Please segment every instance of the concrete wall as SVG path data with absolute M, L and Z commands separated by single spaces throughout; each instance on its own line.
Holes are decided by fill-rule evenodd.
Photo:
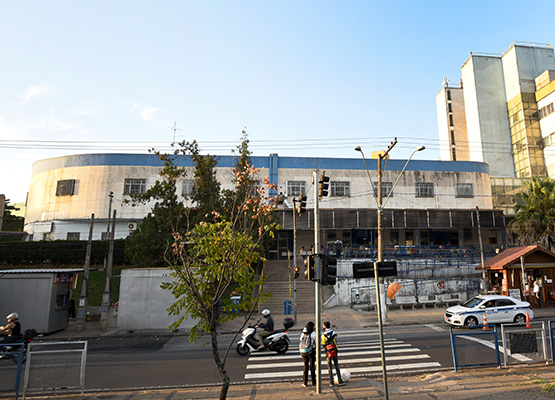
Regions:
M 548 176 L 555 179 L 555 112 L 539 120 L 542 136 L 544 143 L 544 158 Z M 550 104 L 555 103 L 555 90 L 538 101 L 538 110 Z
M 173 280 L 168 269 L 126 269 L 121 271 L 120 295 L 119 302 L 117 328 L 123 330 L 160 329 L 167 329 L 174 321 L 178 320 L 180 316 L 169 316 L 166 309 L 174 303 L 175 299 L 170 291 L 160 288 L 161 284 L 165 282 L 169 282 Z M 185 319 L 179 329 L 190 329 L 198 322 L 194 320 Z
M 485 162 L 490 166 L 490 175 L 498 177 L 514 177 L 514 165 L 511 150 L 511 143 L 507 108 L 504 89 L 503 67 L 501 57 L 496 57 L 472 55 L 462 68 L 462 74 L 470 155 L 470 160 Z
M 464 100 L 464 90 L 459 87 L 443 87 L 436 97 L 436 102 L 440 143 L 440 159 L 445 161 L 449 160 L 454 161 L 470 161 L 469 148 L 466 120 L 466 114 Z M 451 100 L 448 99 L 447 90 L 450 94 Z M 451 126 L 450 116 L 452 117 L 453 125 Z M 453 148 L 455 151 L 455 158 L 453 158 Z M 449 104 L 452 108 L 449 112 Z

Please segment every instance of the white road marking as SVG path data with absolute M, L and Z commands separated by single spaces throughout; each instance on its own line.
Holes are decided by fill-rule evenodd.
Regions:
M 445 332 L 446 330 L 446 329 L 430 324 L 426 324 L 425 326 L 429 328 L 438 332 Z
M 494 343 L 485 340 L 470 336 L 466 336 L 461 336 L 462 338 L 479 343 L 483 345 L 492 349 L 496 349 Z M 527 357 L 520 354 L 511 354 L 510 350 L 507 350 L 507 354 L 509 355 L 517 360 L 524 362 L 528 362 L 533 361 L 532 359 Z M 499 348 L 499 352 L 504 352 L 504 347 L 500 345 Z
M 265 364 L 251 364 L 247 365 L 247 369 L 267 369 L 289 367 L 301 367 L 305 364 L 302 360 L 294 362 L 288 362 Z M 417 354 L 414 355 L 386 356 L 386 363 L 390 361 L 397 361 L 410 360 L 430 358 L 430 356 L 426 354 Z M 360 363 L 366 363 L 381 362 L 381 357 L 375 357 L 371 358 L 363 358 L 341 359 L 341 364 Z M 325 358 L 321 361 L 321 365 L 327 365 Z
M 302 376 L 303 372 L 302 370 L 297 370 L 293 371 L 276 372 L 266 373 L 260 373 L 246 374 L 244 379 L 255 379 L 274 378 L 293 377 Z M 427 368 L 440 367 L 442 364 L 435 362 L 430 362 L 426 363 L 402 364 L 387 364 L 387 371 L 413 369 L 423 369 Z M 352 373 L 357 373 L 378 372 L 382 370 L 382 365 L 377 366 L 357 367 L 349 367 L 348 370 Z M 320 371 L 323 376 L 328 374 L 327 368 Z

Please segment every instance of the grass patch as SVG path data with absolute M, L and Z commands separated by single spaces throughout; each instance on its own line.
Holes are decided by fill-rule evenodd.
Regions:
M 106 276 L 106 272 L 103 270 L 89 270 L 88 295 L 88 305 L 93 307 L 102 305 L 102 296 L 104 291 Z M 119 291 L 121 276 L 121 269 L 114 267 L 112 272 L 111 287 L 111 294 L 110 305 L 118 301 L 119 301 Z M 77 287 L 72 293 L 72 297 L 76 302 L 77 305 L 83 282 L 83 273 L 80 273 L 78 279 Z
M 552 383 L 544 384 L 541 389 L 544 392 L 551 394 L 555 394 L 555 383 L 551 382 Z

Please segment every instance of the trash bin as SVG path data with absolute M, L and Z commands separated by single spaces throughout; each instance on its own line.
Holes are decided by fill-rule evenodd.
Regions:
M 239 313 L 239 308 L 238 306 L 240 302 L 241 298 L 241 296 L 231 296 L 232 304 L 233 302 L 234 306 L 232 309 L 232 313 Z

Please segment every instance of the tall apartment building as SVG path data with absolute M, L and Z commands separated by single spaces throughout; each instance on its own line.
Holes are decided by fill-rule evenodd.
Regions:
M 442 160 L 464 160 L 486 162 L 490 169 L 494 207 L 505 209 L 510 215 L 515 199 L 515 194 L 521 189 L 523 180 L 532 177 L 555 176 L 555 139 L 552 135 L 555 131 L 555 122 L 551 114 L 555 97 L 555 55 L 551 45 L 522 43 L 515 42 L 501 55 L 472 53 L 461 68 L 461 86 L 451 87 L 446 80 L 436 98 L 441 151 L 440 156 Z

